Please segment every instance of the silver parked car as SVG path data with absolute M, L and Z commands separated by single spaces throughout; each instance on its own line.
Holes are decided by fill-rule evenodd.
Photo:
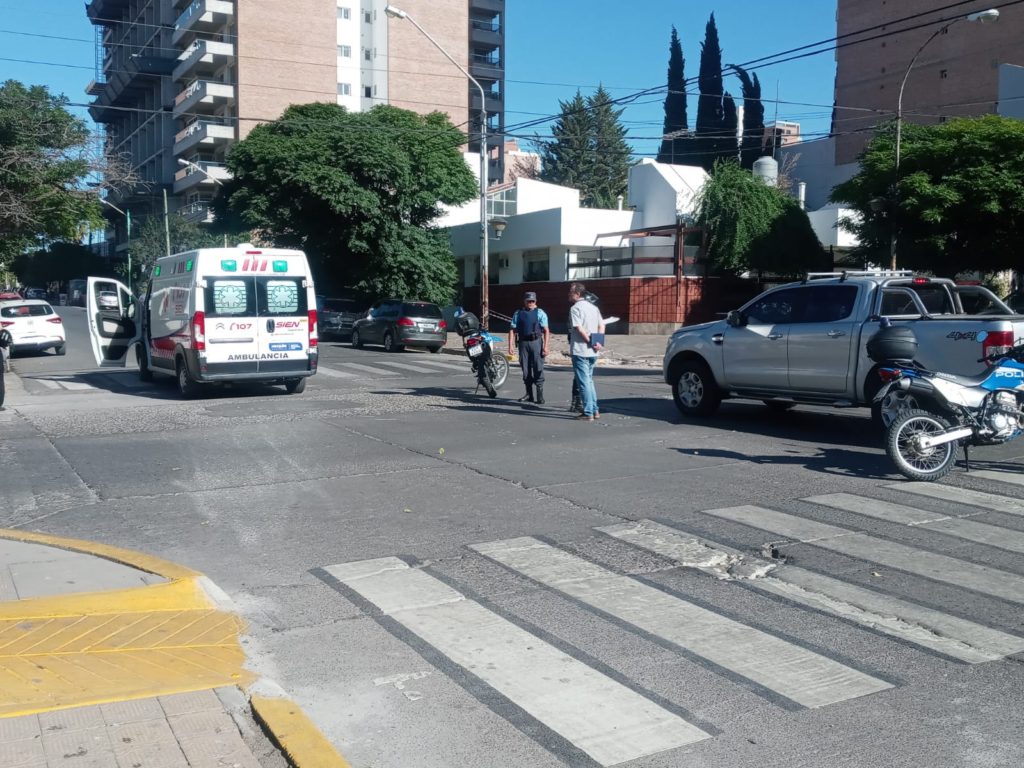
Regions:
M 366 315 L 355 322 L 351 334 L 351 345 L 359 349 L 365 344 L 381 344 L 386 351 L 400 351 L 406 347 L 426 348 L 435 353 L 440 352 L 447 340 L 447 325 L 438 306 L 429 302 L 386 299 L 375 303 Z

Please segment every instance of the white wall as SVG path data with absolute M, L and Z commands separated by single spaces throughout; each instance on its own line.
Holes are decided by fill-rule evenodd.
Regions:
M 348 83 L 351 89 L 349 95 L 337 95 L 337 103 L 350 111 L 360 111 L 361 80 L 360 71 L 360 32 L 362 20 L 362 12 L 359 0 L 337 0 L 336 7 L 348 9 L 349 19 L 336 18 L 336 38 L 338 46 L 349 46 L 350 57 L 337 56 L 337 83 Z
M 851 178 L 860 167 L 856 162 L 837 166 L 835 162 L 835 138 L 830 138 L 801 142 L 778 149 L 780 170 L 787 168 L 787 157 L 795 157 L 794 165 L 789 174 L 795 191 L 797 182 L 803 181 L 807 184 L 806 195 L 806 206 L 808 210 L 817 210 L 829 204 L 829 200 L 833 187 Z
M 646 158 L 630 169 L 628 199 L 630 205 L 635 206 L 641 217 L 636 227 L 652 227 L 672 225 L 676 223 L 677 216 L 691 214 L 694 207 L 694 199 L 708 178 L 706 171 L 699 167 L 662 164 Z
M 836 205 L 830 205 L 818 210 L 807 212 L 813 229 L 819 240 L 826 249 L 830 246 L 834 246 L 838 248 L 849 248 L 856 247 L 860 241 L 851 233 L 838 227 L 839 220 L 843 218 L 859 218 L 859 214 L 854 210 Z

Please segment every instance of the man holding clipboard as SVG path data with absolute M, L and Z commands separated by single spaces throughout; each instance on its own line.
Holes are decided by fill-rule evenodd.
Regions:
M 592 421 L 600 417 L 595 386 L 593 380 L 593 369 L 597 359 L 598 351 L 603 348 L 605 328 L 602 315 L 595 305 L 585 299 L 586 288 L 582 283 L 571 283 L 569 290 L 569 300 L 573 302 L 570 312 L 570 353 L 572 357 L 574 370 L 581 390 L 583 410 L 576 418 L 582 421 Z

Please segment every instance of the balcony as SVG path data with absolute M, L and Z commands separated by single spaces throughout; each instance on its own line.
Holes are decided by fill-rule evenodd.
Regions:
M 213 33 L 218 31 L 234 18 L 234 4 L 226 0 L 196 0 L 177 18 L 172 36 L 172 43 L 176 45 L 199 33 Z
M 108 122 L 124 116 L 125 112 L 119 112 L 114 108 L 132 105 L 143 93 L 152 92 L 160 87 L 159 78 L 170 73 L 174 60 L 142 54 L 135 54 L 115 60 L 111 59 L 105 66 L 106 81 L 102 82 L 93 81 L 88 88 L 88 93 L 97 98 L 89 107 L 90 114 L 96 122 Z
M 96 25 L 110 25 L 119 23 L 122 15 L 129 5 L 129 0 L 91 0 L 86 6 L 86 12 L 91 22 Z
M 218 181 L 222 183 L 231 178 L 230 172 L 223 164 L 201 161 L 192 165 L 184 167 L 177 171 L 173 187 L 174 194 L 180 194 L 186 191 L 196 188 L 214 189 L 219 186 Z
M 481 12 L 504 13 L 506 4 L 504 0 L 470 0 L 469 4 L 471 12 L 476 11 Z
M 214 217 L 211 208 L 211 203 L 208 201 L 198 201 L 186 205 L 178 209 L 177 214 L 190 223 L 199 224 L 213 223 Z
M 229 143 L 235 140 L 235 127 L 208 121 L 196 121 L 176 134 L 173 149 L 173 153 L 177 158 L 197 147 L 212 147 Z
M 197 80 L 184 89 L 175 99 L 173 113 L 176 118 L 187 113 L 213 114 L 217 109 L 235 100 L 235 85 L 203 80 Z
M 499 80 L 503 79 L 503 61 L 501 55 L 496 51 L 488 53 L 474 53 L 469 56 L 470 73 L 479 79 L 495 80 Z
M 203 39 L 197 39 L 178 57 L 178 63 L 173 72 L 173 79 L 180 82 L 201 75 L 211 75 L 234 59 L 234 48 L 232 44 Z
M 504 37 L 499 17 L 491 19 L 471 19 L 470 24 L 470 42 L 481 47 L 497 47 L 501 45 Z

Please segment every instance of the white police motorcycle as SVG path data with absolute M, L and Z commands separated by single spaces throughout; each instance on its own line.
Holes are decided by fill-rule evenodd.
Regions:
M 886 438 L 887 454 L 900 472 L 910 480 L 933 481 L 945 476 L 955 466 L 957 445 L 963 445 L 966 465 L 969 472 L 969 447 L 1002 444 L 1019 437 L 1024 431 L 1024 343 L 1002 349 L 979 360 L 990 365 L 980 375 L 969 377 L 930 371 L 912 361 L 917 345 L 911 328 L 892 326 L 883 320 L 882 329 L 868 342 L 868 354 L 876 362 L 888 364 L 878 369 L 883 385 L 873 400 L 879 404 L 892 392 L 901 392 L 912 397 L 919 407 L 902 411 L 888 426 Z

